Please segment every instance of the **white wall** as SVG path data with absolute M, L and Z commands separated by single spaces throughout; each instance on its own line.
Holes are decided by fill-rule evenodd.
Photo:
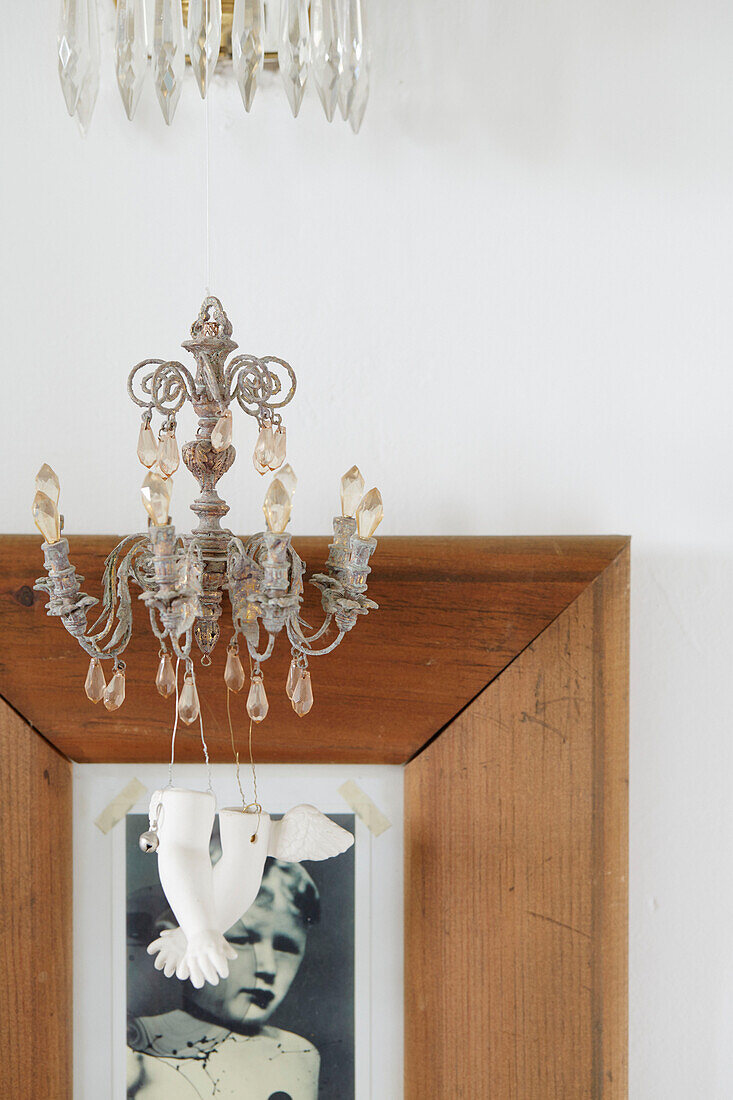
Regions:
M 718 0 L 549 0 L 374 0 L 374 93 L 358 139 L 342 124 L 326 125 L 312 88 L 296 123 L 274 78 L 246 117 L 231 76 L 217 78 L 210 103 L 212 290 L 225 300 L 242 350 L 286 356 L 297 368 L 301 389 L 287 419 L 291 459 L 300 477 L 294 532 L 327 531 L 341 472 L 356 459 L 386 496 L 386 533 L 630 533 L 634 536 L 632 699 L 632 1096 L 728 1098 L 733 1092 L 731 921 L 733 914 L 729 638 L 733 601 L 730 294 L 733 283 L 733 7 Z M 204 109 L 189 78 L 173 129 L 164 128 L 150 85 L 133 126 L 124 117 L 112 73 L 110 0 L 105 0 L 102 89 L 90 137 L 83 142 L 65 113 L 54 62 L 55 4 L 19 5 L 5 21 L 2 204 L 4 334 L 3 531 L 29 531 L 33 474 L 44 458 L 60 471 L 68 531 L 122 532 L 140 526 L 137 418 L 124 393 L 126 371 L 143 356 L 175 356 L 204 292 Z M 246 460 L 254 439 L 251 422 L 235 426 L 245 458 L 224 485 L 239 531 L 257 526 L 262 490 Z M 184 471 L 175 490 L 179 503 L 191 496 Z

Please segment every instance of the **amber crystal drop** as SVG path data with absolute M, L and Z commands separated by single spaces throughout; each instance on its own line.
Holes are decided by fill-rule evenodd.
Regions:
M 181 720 L 185 723 L 189 725 L 195 721 L 199 714 L 199 699 L 195 683 L 193 679 L 190 675 L 186 675 L 182 689 L 179 697 L 178 708 L 178 713 Z
M 157 454 L 158 469 L 166 479 L 176 472 L 180 464 L 180 458 L 178 446 L 174 432 L 170 431 L 163 434 L 160 441 Z
M 364 497 L 356 511 L 358 534 L 361 539 L 367 539 L 372 537 L 383 518 L 383 506 L 381 494 L 377 488 L 372 488 Z
M 291 662 L 288 675 L 286 682 L 286 693 L 289 699 L 292 700 L 294 691 L 297 683 L 300 676 L 301 670 L 294 658 Z
M 60 493 L 60 483 L 57 475 L 53 469 L 45 462 L 40 468 L 36 476 L 35 482 L 36 490 L 43 493 L 58 505 Z
M 255 468 L 260 474 L 264 474 L 270 468 L 271 464 L 274 460 L 274 435 L 272 427 L 268 425 L 261 429 L 255 447 L 253 455 L 253 463 Z
M 164 654 L 160 659 L 156 677 L 156 687 L 160 695 L 164 697 L 170 696 L 175 691 L 175 675 L 172 660 L 170 654 Z
M 85 691 L 88 698 L 94 703 L 101 701 L 105 693 L 106 683 L 100 660 L 95 657 L 91 658 L 89 667 L 85 682 Z
M 211 438 L 211 443 L 214 450 L 220 452 L 226 449 L 232 443 L 232 415 L 229 410 L 220 417 L 212 431 Z
M 158 449 L 158 445 L 156 439 L 149 422 L 143 422 L 141 426 L 138 439 L 137 452 L 138 457 L 142 465 L 148 468 L 152 467 L 156 460 Z
M 273 439 L 272 456 L 268 467 L 273 471 L 278 469 L 284 463 L 286 456 L 286 430 L 284 426 L 280 425 L 272 434 Z
M 311 676 L 309 671 L 303 669 L 302 673 L 295 686 L 292 698 L 292 703 L 293 709 L 298 716 L 304 716 L 309 712 L 313 705 L 313 695 L 311 683 Z
M 118 668 L 114 672 L 112 677 L 104 692 L 103 696 L 105 708 L 110 711 L 118 709 L 124 701 L 125 697 L 125 675 L 123 671 Z
M 56 503 L 43 492 L 39 491 L 35 495 L 32 506 L 32 513 L 35 525 L 44 538 L 45 542 L 50 545 L 60 541 L 60 517 Z
M 269 705 L 261 676 L 253 676 L 246 704 L 247 713 L 254 722 L 262 722 L 268 713 Z
M 224 676 L 226 685 L 230 690 L 237 693 L 242 690 L 245 682 L 245 676 L 243 667 L 237 651 L 236 647 L 232 646 L 228 650 Z

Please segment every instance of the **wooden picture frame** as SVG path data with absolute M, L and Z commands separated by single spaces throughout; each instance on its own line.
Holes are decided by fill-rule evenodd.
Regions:
M 314 677 L 316 707 L 301 723 L 275 694 L 257 752 L 263 762 L 403 763 L 405 767 L 405 903 L 405 1100 L 622 1098 L 627 1095 L 628 625 L 629 540 L 608 538 L 380 539 L 370 591 L 381 606 Z M 141 615 L 128 656 L 128 698 L 122 711 L 105 715 L 83 695 L 86 658 L 57 622 L 47 618 L 32 581 L 42 572 L 38 538 L 0 537 L 0 625 L 0 725 L 2 796 L 1 912 L 5 974 L 0 1009 L 12 1032 L 2 1069 L 5 1096 L 71 1100 L 72 902 L 71 762 L 163 761 L 168 751 L 168 719 L 153 695 L 155 650 Z M 81 574 L 97 578 L 112 539 L 82 537 L 71 540 L 72 558 Z M 213 694 L 206 727 L 213 759 L 228 759 L 222 693 Z M 286 653 L 267 670 L 268 682 L 285 681 Z M 325 540 L 305 539 L 303 555 L 322 560 Z M 181 759 L 196 759 L 193 739 L 182 744 Z M 211 673 L 220 676 L 223 654 L 218 652 Z

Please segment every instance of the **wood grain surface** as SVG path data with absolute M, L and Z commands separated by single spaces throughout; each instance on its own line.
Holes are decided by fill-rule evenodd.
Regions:
M 582 1100 L 622 1100 L 627 1094 L 628 551 L 624 551 L 585 592 L 432 743 L 406 767 L 406 1100 Z
M 3 838 L 0 856 L 0 926 L 2 930 L 2 980 L 0 984 L 0 1014 L 6 1039 L 0 1064 L 0 1094 L 4 1100 L 72 1100 L 72 817 L 71 764 L 0 700 L 0 830 Z
M 296 718 L 284 693 L 290 648 L 280 638 L 275 657 L 263 667 L 271 711 L 263 725 L 255 728 L 255 750 L 261 762 L 405 762 L 460 711 L 569 605 L 621 550 L 628 540 L 621 538 L 383 538 L 372 561 L 370 592 L 381 608 L 360 622 L 336 653 L 312 663 L 315 704 L 307 718 Z M 134 598 L 136 628 L 127 653 L 127 700 L 120 710 L 111 714 L 87 701 L 82 688 L 89 660 L 57 620 L 46 617 L 42 595 L 31 590 L 36 577 L 44 573 L 38 536 L 2 536 L 0 542 L 0 694 L 70 758 L 83 762 L 155 762 L 168 758 L 173 707 L 155 692 L 156 652 L 144 607 Z M 223 670 L 226 645 L 219 643 L 211 668 L 199 670 L 199 689 L 212 760 L 230 759 Z M 103 561 L 116 539 L 70 535 L 71 557 L 90 594 L 98 597 Z M 327 539 L 299 538 L 296 546 L 314 571 L 326 560 Z M 179 759 L 198 762 L 201 756 L 197 727 L 183 730 L 178 740 Z M 234 700 L 235 729 L 241 744 L 246 732 L 245 692 Z M 310 622 L 320 623 L 316 592 L 310 590 L 305 614 Z M 221 623 L 225 639 L 231 626 L 226 611 Z

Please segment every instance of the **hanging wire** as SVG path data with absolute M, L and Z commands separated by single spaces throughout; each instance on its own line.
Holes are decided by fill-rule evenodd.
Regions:
M 179 694 L 178 683 L 178 675 L 180 662 L 180 658 L 176 659 L 175 678 L 175 712 L 171 744 L 171 754 L 168 772 L 168 781 L 167 788 L 173 787 L 173 771 L 175 756 L 175 743 L 179 716 L 178 709 Z
M 235 775 L 241 798 L 243 811 L 247 812 L 247 804 L 241 782 L 239 754 L 236 748 L 230 706 L 230 700 L 231 692 L 227 684 L 227 713 L 229 728 L 231 745 L 235 764 Z
M 205 274 L 206 298 L 211 294 L 211 249 L 210 226 L 210 117 L 209 108 L 210 86 L 208 68 L 208 56 L 205 56 L 206 72 L 206 93 L 204 99 L 205 121 L 205 229 L 206 239 Z M 210 30 L 210 0 L 206 0 L 205 23 L 205 30 L 207 41 Z

